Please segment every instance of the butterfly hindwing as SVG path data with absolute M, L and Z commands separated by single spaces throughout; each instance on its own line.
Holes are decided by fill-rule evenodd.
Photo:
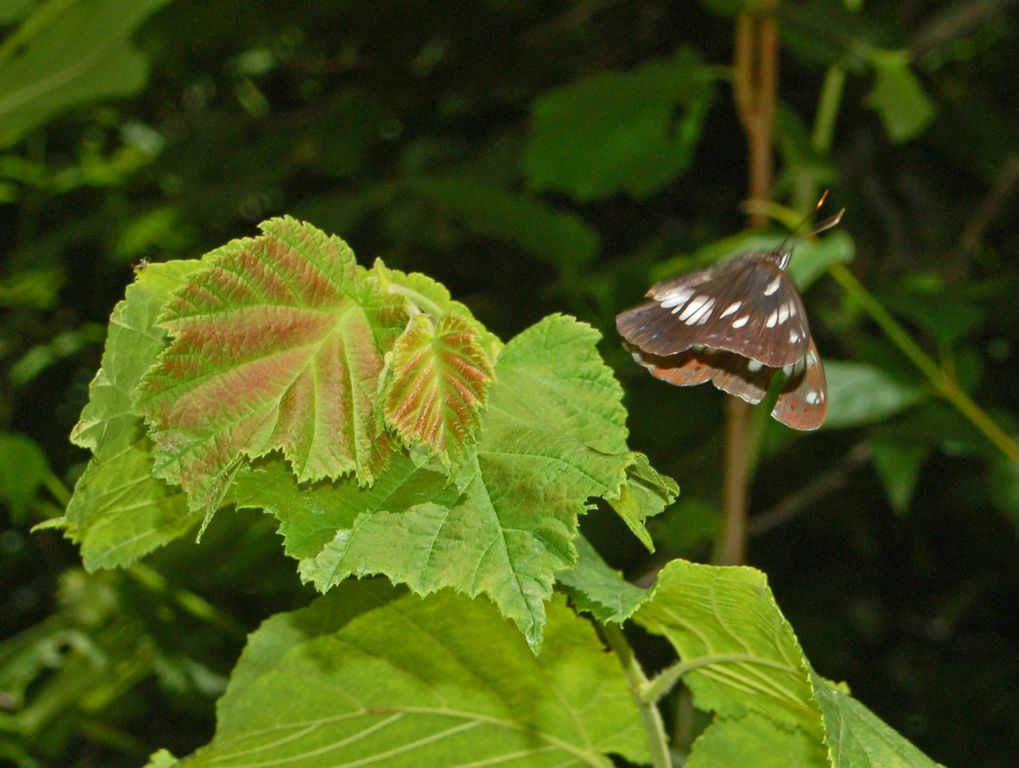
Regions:
M 771 413 L 774 418 L 789 427 L 800 430 L 814 430 L 821 426 L 825 418 L 828 398 L 826 380 L 822 362 L 815 344 L 811 338 L 803 366 L 800 371 L 794 371 L 787 381 Z

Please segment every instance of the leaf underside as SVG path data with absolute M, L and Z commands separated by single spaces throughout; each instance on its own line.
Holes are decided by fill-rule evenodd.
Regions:
M 489 605 L 444 592 L 423 601 L 379 581 L 347 584 L 302 610 L 269 618 L 252 636 L 218 707 L 217 730 L 213 742 L 179 763 L 183 766 L 299 765 L 308 768 L 342 765 L 378 765 L 390 768 L 465 765 L 516 765 L 537 768 L 596 766 L 612 768 L 608 753 L 617 753 L 638 764 L 648 762 L 646 739 L 621 667 L 601 646 L 592 628 L 558 601 L 550 606 L 547 647 L 537 658 Z

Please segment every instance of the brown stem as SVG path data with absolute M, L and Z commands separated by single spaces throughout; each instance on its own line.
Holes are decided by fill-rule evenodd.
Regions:
M 760 15 L 739 14 L 736 21 L 734 63 L 734 96 L 739 117 L 747 138 L 748 148 L 748 195 L 751 200 L 770 200 L 773 176 L 772 127 L 777 95 L 778 69 L 778 33 L 772 14 L 777 1 L 762 3 Z M 723 495 L 723 532 L 716 551 L 715 560 L 722 564 L 738 564 L 745 561 L 747 512 L 749 495 L 751 441 L 749 437 L 750 407 L 739 399 L 729 398 L 726 409 L 726 438 Z M 765 217 L 759 212 L 750 214 L 749 224 L 759 228 L 766 223 Z

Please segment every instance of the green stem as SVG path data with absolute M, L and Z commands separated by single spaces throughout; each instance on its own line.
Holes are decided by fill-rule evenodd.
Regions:
M 224 630 L 235 637 L 244 638 L 247 633 L 240 624 L 200 596 L 176 586 L 170 582 L 159 572 L 141 563 L 136 563 L 124 572 L 150 591 L 166 595 L 184 611 L 203 622 Z
M 730 662 L 746 662 L 748 657 L 746 653 L 737 654 L 721 654 L 704 656 L 687 662 L 677 661 L 658 674 L 655 678 L 647 683 L 641 691 L 641 697 L 645 702 L 656 703 L 669 693 L 680 679 L 688 672 L 715 664 Z
M 878 325 L 889 339 L 896 345 L 927 378 L 936 392 L 950 402 L 977 429 L 993 444 L 1013 461 L 1019 462 L 1019 445 L 986 414 L 961 388 L 955 379 L 938 366 L 894 319 L 884 307 L 856 278 L 843 264 L 834 264 L 829 269 L 829 273 Z
M 839 65 L 832 65 L 827 71 L 820 96 L 811 143 L 813 150 L 819 154 L 826 154 L 832 145 L 834 129 L 843 93 L 846 76 L 844 68 Z
M 627 675 L 634 700 L 640 712 L 647 735 L 653 768 L 672 768 L 672 762 L 662 717 L 654 701 L 648 701 L 643 693 L 648 687 L 648 681 L 621 629 L 618 625 L 610 623 L 598 624 L 601 631 L 609 646 L 620 661 Z

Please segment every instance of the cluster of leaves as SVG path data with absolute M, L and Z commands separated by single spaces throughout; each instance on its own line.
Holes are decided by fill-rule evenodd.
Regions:
M 188 540 L 210 510 L 191 514 L 183 489 L 150 478 L 154 452 L 132 390 L 166 340 L 128 336 L 125 387 L 109 389 L 108 447 L 82 427 L 75 438 L 97 447 L 89 462 L 65 440 L 80 411 L 131 261 L 190 258 L 284 210 L 341 233 L 394 267 L 437 275 L 504 339 L 548 313 L 567 309 L 608 334 L 615 312 L 640 297 L 648 282 L 749 247 L 771 246 L 777 237 L 718 238 L 739 226 L 744 143 L 724 92 L 732 49 L 732 13 L 759 4 L 713 0 L 678 7 L 668 2 L 348 5 L 252 0 L 243 17 L 225 0 L 139 0 L 128 11 L 112 0 L 14 0 L 0 4 L 0 23 L 9 34 L 0 48 L 0 229 L 4 243 L 0 288 L 0 496 L 7 513 L 0 536 L 4 680 L 0 719 L 4 757 L 29 765 L 137 763 L 158 743 L 184 754 L 208 738 L 210 698 L 220 692 L 244 634 L 268 614 L 307 600 L 267 531 L 275 516 L 220 514 L 197 549 Z M 827 428 L 803 441 L 766 426 L 751 510 L 752 560 L 764 569 L 817 667 L 852 681 L 863 700 L 944 761 L 995 766 L 1013 752 L 1015 634 L 1000 607 L 1016 600 L 1019 472 L 940 397 L 942 383 L 918 374 L 856 295 L 828 279 L 846 262 L 945 374 L 1013 434 L 1018 272 L 1010 221 L 1015 170 L 1015 20 L 997 5 L 815 2 L 777 4 L 783 61 L 775 134 L 780 163 L 775 196 L 805 210 L 825 185 L 847 211 L 846 232 L 797 248 L 793 263 L 828 370 L 833 404 Z M 707 390 L 665 394 L 610 343 L 604 352 L 631 397 L 630 442 L 685 485 L 681 502 L 634 531 L 659 547 L 654 557 L 612 515 L 588 515 L 583 530 L 612 563 L 636 576 L 675 554 L 704 557 L 718 528 L 719 397 Z M 368 398 L 379 417 L 328 458 L 329 467 L 357 461 L 358 439 L 380 433 L 413 449 L 392 454 L 448 479 L 476 455 L 481 426 L 447 456 L 408 436 L 424 412 L 398 413 L 396 395 Z M 127 564 L 146 551 L 153 570 L 82 575 L 78 551 L 28 528 L 62 514 L 90 569 Z M 313 562 L 358 564 L 322 538 L 284 540 L 317 584 L 332 577 Z M 440 330 L 423 289 L 416 289 L 419 329 L 400 354 L 407 365 Z M 276 443 L 256 429 L 217 482 L 259 478 L 249 455 Z M 634 458 L 615 510 L 637 509 L 643 459 Z M 180 264 L 146 278 L 170 291 L 187 278 Z M 162 429 L 166 474 L 190 471 L 172 456 L 173 433 Z M 500 345 L 474 326 L 491 367 Z M 126 326 L 152 327 L 161 302 L 151 301 L 148 320 L 130 317 Z M 131 518 L 116 515 L 118 494 L 138 502 Z M 422 384 L 409 378 L 381 386 L 407 394 Z M 132 618 L 123 642 L 106 620 Z M 318 433 L 291 441 L 297 460 Z M 354 511 L 330 519 L 334 529 L 353 526 Z M 183 616 L 202 617 L 186 631 L 173 631 Z M 368 280 L 383 286 L 388 270 L 376 267 Z M 940 727 L 961 707 L 972 717 Z M 167 416 L 154 396 L 152 424 Z M 641 659 L 655 649 L 636 639 Z M 191 424 L 185 439 L 203 443 Z
M 266 221 L 259 237 L 234 241 L 199 260 L 148 265 L 114 311 L 102 364 L 73 438 L 95 454 L 76 487 L 65 516 L 51 521 L 81 545 L 87 568 L 124 566 L 193 528 L 227 503 L 271 513 L 302 579 L 329 595 L 303 610 L 274 617 L 252 636 L 218 708 L 216 738 L 182 765 L 202 765 L 242 759 L 297 760 L 307 766 L 399 754 L 393 764 L 444 765 L 466 756 L 534 765 L 603 764 L 609 752 L 643 764 L 664 744 L 654 707 L 664 685 L 645 684 L 604 649 L 593 628 L 551 594 L 558 580 L 599 623 L 633 621 L 670 641 L 682 659 L 682 675 L 700 708 L 719 716 L 693 747 L 689 760 L 733 762 L 741 754 L 797 755 L 803 765 L 933 764 L 850 697 L 814 674 L 759 572 L 672 562 L 649 591 L 634 587 L 609 568 L 578 532 L 578 519 L 593 498 L 605 498 L 648 546 L 644 521 L 673 501 L 679 489 L 628 447 L 621 388 L 594 348 L 599 334 L 569 316 L 550 316 L 503 345 L 439 284 L 422 275 L 358 265 L 346 243 L 288 217 Z M 344 584 L 348 577 L 381 574 L 426 600 L 379 581 Z M 173 756 L 161 751 L 151 764 L 174 765 Z M 676 668 L 659 679 L 674 684 Z

